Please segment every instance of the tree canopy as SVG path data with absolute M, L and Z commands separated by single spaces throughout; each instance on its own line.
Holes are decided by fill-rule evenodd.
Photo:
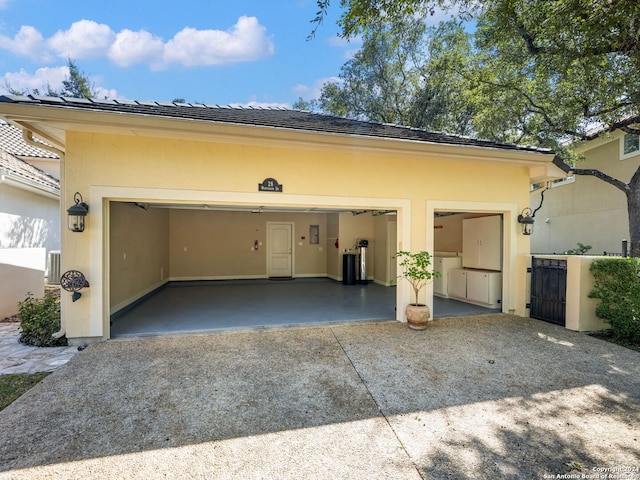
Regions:
M 554 148 L 571 161 L 575 160 L 567 146 L 621 129 L 627 133 L 640 134 L 640 2 L 633 0 L 489 0 L 340 0 L 343 11 L 339 24 L 345 37 L 363 33 L 366 48 L 379 30 L 393 36 L 393 29 L 383 26 L 424 19 L 438 9 L 449 9 L 459 20 L 474 21 L 476 28 L 474 34 L 466 39 L 459 31 L 456 42 L 448 42 L 444 48 L 428 48 L 423 63 L 423 84 L 453 93 L 444 97 L 458 101 L 447 105 L 446 111 L 467 112 L 469 116 L 468 128 L 473 135 L 500 141 L 529 144 Z M 576 168 L 574 174 L 595 176 L 626 193 L 628 205 L 632 256 L 640 256 L 640 168 L 628 183 L 599 171 Z M 313 22 L 319 27 L 332 0 L 317 0 L 318 13 Z M 425 111 L 437 104 L 427 88 L 422 100 Z M 438 123 L 419 124 L 415 114 L 405 117 L 407 125 L 428 128 Z M 333 104 L 321 98 L 321 107 L 331 108 Z M 372 53 L 360 58 L 376 58 Z M 369 101 L 370 106 L 385 103 Z M 343 82 L 342 89 L 354 81 Z M 446 122 L 448 129 L 456 123 Z M 438 45 L 433 37 L 430 43 Z M 449 34 L 456 31 L 450 26 Z

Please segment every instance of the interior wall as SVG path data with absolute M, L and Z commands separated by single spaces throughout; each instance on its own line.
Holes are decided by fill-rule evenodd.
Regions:
M 373 274 L 375 282 L 385 286 L 394 284 L 398 281 L 395 275 L 391 275 L 395 278 L 390 278 L 390 273 L 388 270 L 388 262 L 393 255 L 395 258 L 395 247 L 388 244 L 388 232 L 390 228 L 397 228 L 397 219 L 396 215 L 381 215 L 374 217 L 374 231 L 375 247 L 373 261 Z
M 447 216 L 435 217 L 434 224 L 434 252 L 462 252 L 462 221 L 465 216 L 464 214 L 456 214 Z
M 110 306 L 112 314 L 166 282 L 169 277 L 169 211 L 160 209 L 144 210 L 126 203 L 111 202 L 110 214 Z
M 377 241 L 375 237 L 373 217 L 370 213 L 355 215 L 351 213 L 340 213 L 339 218 L 340 260 L 339 258 L 340 278 L 342 278 L 342 256 L 346 253 L 359 254 L 359 249 L 357 246 L 358 239 L 366 239 L 369 241 L 367 251 L 366 274 L 368 279 L 374 277 L 374 261 Z
M 170 256 L 171 278 L 175 280 L 200 279 L 249 278 L 265 278 L 267 274 L 267 222 L 294 223 L 293 239 L 295 276 L 325 276 L 327 272 L 327 219 L 325 213 L 261 213 L 179 209 L 170 209 Z M 319 244 L 310 244 L 309 225 L 319 225 Z
M 342 260 L 340 252 L 339 237 L 339 215 L 336 213 L 330 213 L 326 215 L 327 221 L 327 237 L 326 241 L 327 261 L 327 276 L 335 280 L 341 280 L 342 278 L 341 264 Z

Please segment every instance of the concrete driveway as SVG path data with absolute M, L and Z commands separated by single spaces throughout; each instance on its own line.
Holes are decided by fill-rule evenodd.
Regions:
M 604 475 L 605 468 L 626 468 L 630 478 L 640 478 L 640 354 L 548 323 L 505 315 L 491 315 L 435 320 L 427 331 L 415 332 L 396 322 L 281 329 L 219 334 L 112 341 L 90 346 L 0 413 L 0 479 L 55 478 L 102 479 L 106 478 L 377 479 L 549 478 L 564 474 Z

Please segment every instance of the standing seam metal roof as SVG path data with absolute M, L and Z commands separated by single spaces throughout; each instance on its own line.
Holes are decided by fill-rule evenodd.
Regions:
M 51 108 L 79 110 L 193 120 L 230 124 L 268 127 L 300 131 L 338 134 L 452 145 L 491 148 L 504 150 L 523 151 L 552 154 L 552 150 L 535 147 L 510 144 L 412 128 L 402 126 L 357 120 L 300 110 L 282 109 L 227 107 L 216 105 L 110 100 L 84 99 L 63 97 L 25 96 L 5 95 L 0 97 L 0 103 L 7 103 L 35 105 Z

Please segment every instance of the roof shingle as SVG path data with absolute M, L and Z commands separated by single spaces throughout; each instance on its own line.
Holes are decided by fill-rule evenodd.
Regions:
M 22 140 L 21 131 L 16 127 L 5 124 L 0 124 L 0 173 L 24 180 L 30 183 L 38 185 L 52 191 L 59 191 L 60 187 L 60 181 L 18 157 L 59 158 L 53 153 L 33 147 L 27 144 Z
M 13 103 L 43 106 L 49 108 L 84 110 L 146 116 L 187 119 L 228 124 L 259 126 L 301 131 L 394 139 L 430 143 L 524 151 L 551 154 L 552 150 L 529 146 L 510 144 L 412 128 L 403 126 L 356 120 L 330 115 L 298 110 L 257 108 L 223 107 L 216 105 L 192 104 L 180 104 L 161 102 L 145 102 L 118 100 L 93 100 L 55 97 L 0 95 L 0 103 Z

